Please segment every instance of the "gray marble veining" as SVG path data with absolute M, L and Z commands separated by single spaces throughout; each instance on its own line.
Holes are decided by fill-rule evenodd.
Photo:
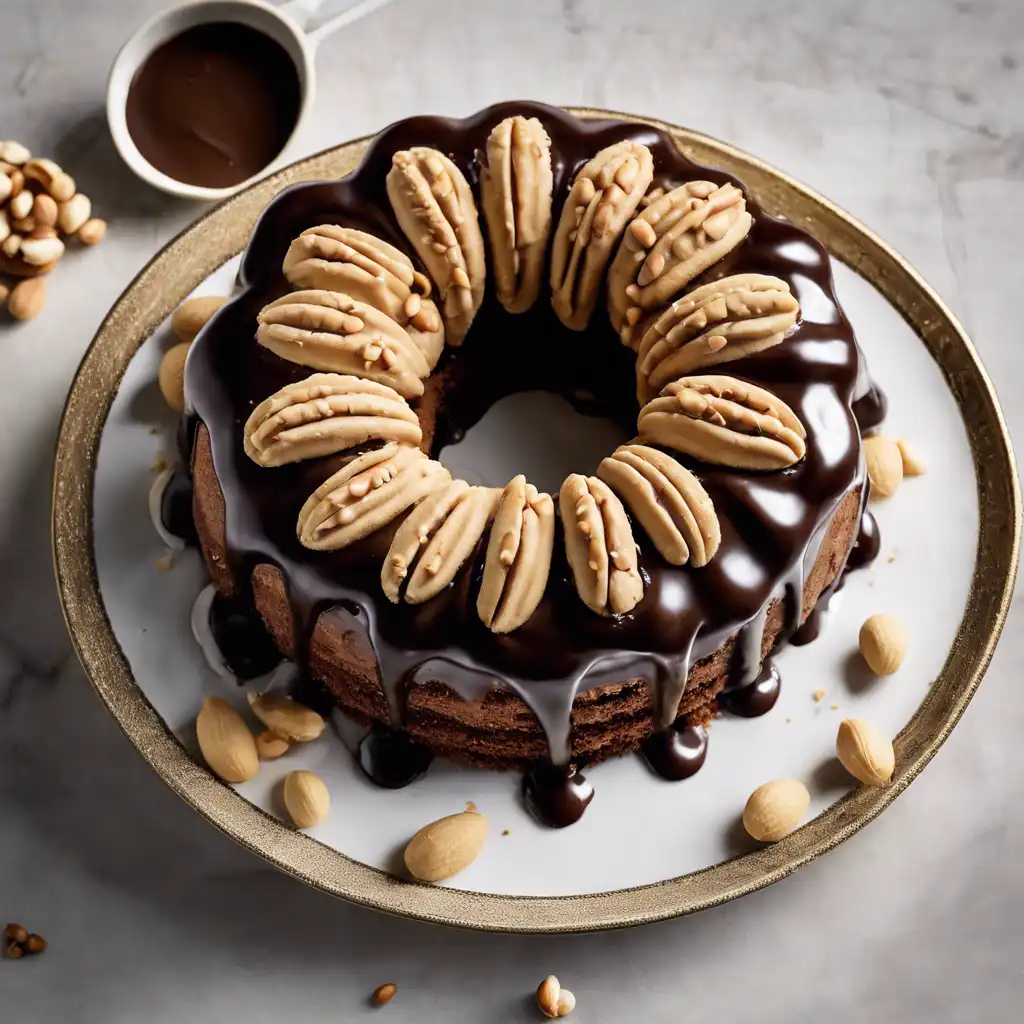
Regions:
M 1024 889 L 1018 865 L 1024 838 L 1024 763 L 1018 755 L 1024 708 L 1020 600 L 979 696 L 931 767 L 878 821 L 837 851 L 769 890 L 696 917 L 625 933 L 575 937 L 482 937 L 394 920 L 336 903 L 268 869 L 199 819 L 149 773 L 91 692 L 70 650 L 53 587 L 49 550 L 49 463 L 64 393 L 91 332 L 143 262 L 201 211 L 201 206 L 168 199 L 135 182 L 112 149 L 102 116 L 105 73 L 123 37 L 162 0 L 0 0 L 0 137 L 15 137 L 69 165 L 112 229 L 102 248 L 70 256 L 52 277 L 49 307 L 30 325 L 0 324 L 0 366 L 6 403 L 0 450 L 0 915 L 43 932 L 52 948 L 35 960 L 0 961 L 0 1019 L 45 1024 L 354 1020 L 378 1012 L 417 1022 L 536 1020 L 530 994 L 542 976 L 554 971 L 576 992 L 580 1024 L 642 1020 L 1007 1021 L 1020 1019 Z M 1024 410 L 1014 391 L 1024 380 L 1017 311 L 1024 191 L 1024 9 L 1018 0 L 787 0 L 707 5 L 685 2 L 398 0 L 328 43 L 319 56 L 320 96 L 300 144 L 306 153 L 423 110 L 462 114 L 513 95 L 647 112 L 729 139 L 809 182 L 879 231 L 918 267 L 962 317 L 1001 391 L 1013 434 L 1024 438 Z M 370 1009 L 367 994 L 390 979 L 400 993 L 384 1012 Z

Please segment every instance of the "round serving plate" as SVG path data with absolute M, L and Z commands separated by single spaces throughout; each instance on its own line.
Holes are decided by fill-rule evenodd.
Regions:
M 204 582 L 200 556 L 186 552 L 173 571 L 154 581 L 153 562 L 162 549 L 147 523 L 144 499 L 156 432 L 174 433 L 171 417 L 149 401 L 168 315 L 192 291 L 225 291 L 255 222 L 273 195 L 298 182 L 343 176 L 356 167 L 370 139 L 353 141 L 290 166 L 215 208 L 168 245 L 137 277 L 107 316 L 84 358 L 68 397 L 55 461 L 53 535 L 57 579 L 69 630 L 92 684 L 132 743 L 171 789 L 227 834 L 277 867 L 330 894 L 398 915 L 486 930 L 534 932 L 582 931 L 628 926 L 690 913 L 766 886 L 844 841 L 889 805 L 923 769 L 955 725 L 983 677 L 1005 619 L 1016 574 L 1021 528 L 1020 498 L 1010 441 L 990 382 L 961 326 L 933 291 L 899 255 L 840 208 L 772 167 L 709 137 L 654 120 L 579 108 L 576 116 L 644 121 L 668 132 L 688 158 L 734 172 L 769 212 L 787 217 L 824 242 L 835 262 L 838 294 L 860 337 L 874 375 L 890 393 L 890 431 L 918 438 L 931 456 L 931 470 L 879 509 L 884 551 L 872 572 L 855 574 L 844 592 L 845 607 L 820 641 L 780 657 L 785 682 L 779 706 L 763 720 L 714 722 L 708 764 L 696 778 L 672 787 L 652 778 L 631 757 L 590 770 L 599 795 L 580 824 L 557 833 L 537 828 L 518 805 L 513 777 L 441 766 L 406 791 L 383 793 L 363 782 L 333 735 L 262 770 L 259 785 L 227 786 L 207 771 L 196 754 L 191 723 L 204 693 L 239 694 L 204 668 L 195 646 L 187 642 L 189 605 Z M 387 872 L 404 840 L 432 817 L 459 810 L 470 799 L 490 815 L 493 830 L 484 857 L 447 886 L 422 886 Z M 743 841 L 735 826 L 747 791 L 782 773 L 810 779 L 813 818 L 778 844 L 758 849 Z M 838 720 L 848 714 L 869 718 L 896 734 L 897 770 L 889 787 L 854 789 L 833 771 L 830 750 Z M 858 671 L 855 628 L 872 611 L 895 611 L 909 621 L 913 644 L 907 663 L 893 681 L 870 682 Z M 274 782 L 297 765 L 326 773 L 336 807 L 326 823 L 306 835 L 286 826 L 276 814 Z M 508 432 L 500 413 L 490 425 L 495 437 Z M 469 467 L 489 449 L 462 453 Z M 935 566 L 941 558 L 943 587 L 936 587 Z M 811 699 L 819 686 L 829 692 L 824 702 Z

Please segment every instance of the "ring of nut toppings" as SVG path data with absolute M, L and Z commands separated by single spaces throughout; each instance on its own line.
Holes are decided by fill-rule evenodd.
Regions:
M 330 457 L 332 470 L 297 514 L 299 543 L 315 551 L 337 551 L 382 530 L 388 547 L 379 573 L 382 590 L 390 602 L 417 605 L 439 596 L 475 559 L 478 565 L 477 613 L 484 626 L 499 635 L 517 630 L 535 613 L 548 585 L 560 520 L 567 566 L 582 603 L 599 616 L 628 616 L 644 598 L 645 577 L 639 565 L 641 530 L 666 563 L 700 568 L 716 557 L 723 525 L 700 476 L 700 464 L 760 472 L 782 471 L 804 458 L 806 430 L 795 412 L 772 391 L 710 370 L 781 346 L 797 327 L 801 309 L 785 281 L 750 271 L 709 280 L 706 272 L 747 238 L 753 220 L 736 185 L 694 181 L 673 187 L 654 186 L 654 159 L 648 147 L 629 139 L 604 148 L 580 169 L 561 197 L 554 195 L 551 141 L 541 120 L 513 115 L 493 127 L 479 160 L 480 210 L 466 177 L 447 155 L 422 146 L 394 153 L 385 189 L 408 250 L 365 231 L 332 223 L 309 227 L 290 244 L 281 269 L 291 290 L 259 311 L 256 341 L 274 355 L 314 372 L 269 396 L 252 410 L 244 427 L 244 453 L 264 469 Z M 511 314 L 525 311 L 539 299 L 550 249 L 550 300 L 560 321 L 576 331 L 587 327 L 605 285 L 612 326 L 636 353 L 638 436 L 603 459 L 593 475 L 570 473 L 554 498 L 517 475 L 502 489 L 457 480 L 428 453 L 416 403 L 446 347 L 461 345 L 484 298 L 486 230 L 497 299 Z M 564 200 L 554 227 L 557 200 Z

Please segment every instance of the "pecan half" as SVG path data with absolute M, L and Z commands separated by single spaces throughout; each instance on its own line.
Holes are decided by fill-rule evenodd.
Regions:
M 510 313 L 520 313 L 530 308 L 539 294 L 552 218 L 551 210 L 553 181 L 550 138 L 539 120 L 516 115 L 500 122 L 491 132 L 486 145 L 486 164 L 482 165 L 480 179 L 481 202 L 490 239 L 497 298 Z
M 712 500 L 696 476 L 670 456 L 656 449 L 640 444 L 622 445 L 599 465 L 597 473 L 619 496 L 649 536 L 659 552 L 671 565 L 682 565 L 688 562 L 697 567 L 707 564 L 717 551 L 721 538 L 720 525 Z
M 552 247 L 551 280 L 554 310 L 564 324 L 573 330 L 584 330 L 595 308 L 606 268 L 615 245 L 653 178 L 653 156 L 647 147 L 631 140 L 625 140 L 603 149 L 578 172 L 563 208 Z
M 285 360 L 318 370 L 355 375 L 388 385 L 405 398 L 418 397 L 424 390 L 422 380 L 431 372 L 427 362 L 404 328 L 372 306 L 340 293 L 323 290 L 305 290 L 288 294 L 265 306 L 259 314 L 256 341 Z
M 300 289 L 319 289 L 342 293 L 375 308 L 403 327 L 423 354 L 430 368 L 436 364 L 444 345 L 444 329 L 440 315 L 431 297 L 431 283 L 425 275 L 416 271 L 408 256 L 390 244 L 368 233 L 325 223 L 308 229 L 292 242 L 283 262 L 283 272 L 290 283 Z
M 481 619 L 494 633 L 508 633 L 525 623 L 534 612 L 542 597 L 548 580 L 555 532 L 554 505 L 550 495 L 540 493 L 520 474 L 506 486 L 501 495 L 490 533 L 476 609 Z
M 419 421 L 402 396 L 386 385 L 352 376 L 323 373 L 285 386 L 254 409 L 244 428 L 244 448 L 249 457 L 262 466 L 273 467 L 337 453 L 372 440 L 396 441 L 418 446 L 422 437 Z
M 728 376 L 707 375 L 687 377 L 666 386 L 660 395 L 642 408 L 638 420 L 638 429 L 642 437 L 693 456 L 708 463 L 753 470 L 779 470 L 797 463 L 805 454 L 805 429 L 794 413 L 781 399 L 764 389 Z
M 602 615 L 627 613 L 643 598 L 643 581 L 638 570 L 637 549 L 625 511 L 619 499 L 605 483 L 598 478 L 572 474 L 564 481 L 559 494 L 559 509 L 563 525 L 566 553 L 580 597 L 589 608 Z
M 358 456 L 319 486 L 299 511 L 296 535 L 305 547 L 315 550 L 335 550 L 340 549 L 386 526 L 419 500 L 450 481 L 450 474 L 440 463 L 429 459 L 419 448 L 391 442 L 382 447 Z
M 399 224 L 433 279 L 441 297 L 449 344 L 458 345 L 463 340 L 483 299 L 486 273 L 483 241 L 473 194 L 463 174 L 450 159 L 435 149 L 417 147 L 395 153 L 386 183 L 388 196 Z
M 675 301 L 648 327 L 641 340 L 637 357 L 637 372 L 640 401 L 647 401 L 668 383 L 688 373 L 754 355 L 779 344 L 796 325 L 800 306 L 786 283 L 778 278 L 753 273 L 728 277 L 701 287 Z
M 404 599 L 411 604 L 421 603 L 433 597 L 450 584 L 459 570 L 472 553 L 494 514 L 501 493 L 500 489 L 471 486 L 464 480 L 455 480 L 422 500 L 398 527 L 383 565 L 381 575 L 382 588 L 389 599 L 396 604 L 401 600 L 401 585 L 408 578 Z
M 613 326 L 626 345 L 634 346 L 640 339 L 634 328 L 642 314 L 672 300 L 687 283 L 723 257 L 745 238 L 752 224 L 742 191 L 730 183 L 720 186 L 708 181 L 694 181 L 675 188 L 654 200 L 629 224 L 608 275 L 609 310 Z

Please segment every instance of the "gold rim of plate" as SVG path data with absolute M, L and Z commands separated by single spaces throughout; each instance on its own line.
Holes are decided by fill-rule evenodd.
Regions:
M 887 807 L 923 769 L 953 729 L 982 680 L 1005 621 L 1016 576 L 1021 530 L 1021 501 L 1010 439 L 991 383 L 965 331 L 939 297 L 897 252 L 838 206 L 776 169 L 714 138 L 648 118 L 586 108 L 568 108 L 583 119 L 615 118 L 653 124 L 669 133 L 688 158 L 736 173 L 769 212 L 787 217 L 821 240 L 833 255 L 876 286 L 912 326 L 939 365 L 966 424 L 978 486 L 980 521 L 976 561 L 966 610 L 942 670 L 926 698 L 896 740 L 897 772 L 888 788 L 860 787 L 780 842 L 702 870 L 649 885 L 582 896 L 548 897 L 504 896 L 410 883 L 358 862 L 292 829 L 248 802 L 192 759 L 139 689 L 111 627 L 98 584 L 93 542 L 92 509 L 97 453 L 111 403 L 132 357 L 180 302 L 215 269 L 244 248 L 263 209 L 280 190 L 300 182 L 344 176 L 356 167 L 371 138 L 352 141 L 291 165 L 214 208 L 165 247 L 132 282 L 105 319 L 83 358 L 66 402 L 56 453 L 52 529 L 56 574 L 65 617 L 78 654 L 95 689 L 138 752 L 181 798 L 232 838 L 283 871 L 334 896 L 396 915 L 480 930 L 518 932 L 577 932 L 625 927 L 693 913 L 768 886 L 845 841 Z

